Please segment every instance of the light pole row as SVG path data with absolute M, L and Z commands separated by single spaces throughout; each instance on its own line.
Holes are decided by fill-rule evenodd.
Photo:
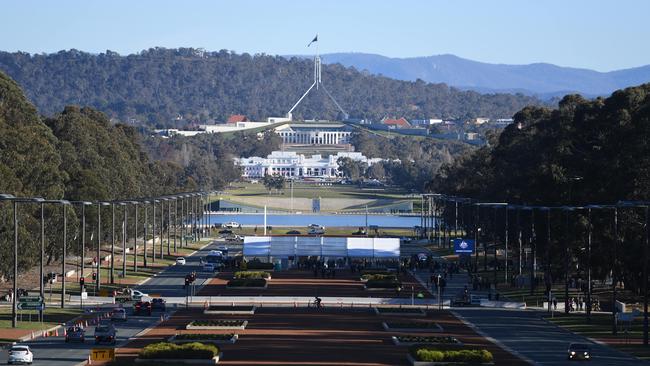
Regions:
M 209 217 L 204 213 L 207 209 L 211 192 L 190 192 L 145 199 L 122 201 L 82 201 L 48 200 L 38 197 L 16 197 L 12 194 L 0 193 L 0 202 L 7 201 L 12 203 L 13 211 L 13 229 L 14 233 L 13 260 L 12 315 L 12 327 L 17 327 L 17 315 L 18 293 L 17 281 L 18 273 L 18 258 L 19 224 L 18 215 L 19 203 L 40 204 L 40 238 L 39 273 L 40 278 L 39 291 L 40 298 L 44 301 L 45 216 L 44 212 L 46 204 L 60 204 L 62 208 L 63 221 L 62 242 L 61 287 L 61 307 L 65 308 L 66 284 L 67 229 L 67 205 L 81 205 L 81 254 L 80 273 L 81 277 L 85 277 L 86 219 L 86 206 L 97 205 L 97 248 L 95 286 L 98 293 L 101 288 L 101 246 L 102 240 L 101 221 L 102 207 L 111 206 L 111 225 L 112 229 L 111 240 L 111 255 L 109 276 L 110 282 L 114 284 L 115 232 L 115 206 L 122 206 L 123 210 L 122 237 L 122 277 L 126 277 L 126 253 L 128 222 L 128 204 L 135 207 L 133 241 L 134 256 L 133 267 L 134 271 L 138 270 L 137 255 L 138 215 L 138 205 L 143 205 L 145 212 L 145 220 L 143 236 L 144 247 L 143 254 L 143 265 L 147 267 L 147 204 L 152 203 L 152 233 L 154 239 L 152 243 L 152 260 L 155 260 L 155 253 L 156 218 L 155 213 L 156 203 L 161 203 L 160 234 L 160 258 L 163 258 L 164 222 L 164 202 L 168 202 L 167 209 L 167 255 L 171 255 L 170 243 L 171 227 L 174 226 L 174 252 L 177 248 L 176 244 L 177 226 L 181 225 L 181 236 L 180 244 L 182 248 L 185 229 L 188 224 L 192 232 L 193 240 L 199 240 L 204 234 L 204 229 L 209 227 Z M 172 221 L 171 206 L 171 201 L 174 201 L 174 221 Z M 178 200 L 181 200 L 181 214 L 178 215 Z

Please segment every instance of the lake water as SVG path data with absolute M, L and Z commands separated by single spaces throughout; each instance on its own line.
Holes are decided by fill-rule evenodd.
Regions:
M 366 215 L 321 215 L 303 214 L 289 215 L 267 214 L 267 225 L 274 226 L 279 226 L 306 227 L 311 224 L 316 224 L 327 227 L 362 227 L 366 225 Z M 420 216 L 372 215 L 368 215 L 368 225 L 374 225 L 382 227 L 411 228 L 421 224 Z M 210 224 L 219 223 L 224 223 L 233 221 L 245 226 L 252 226 L 257 225 L 263 228 L 264 222 L 264 214 L 210 214 Z

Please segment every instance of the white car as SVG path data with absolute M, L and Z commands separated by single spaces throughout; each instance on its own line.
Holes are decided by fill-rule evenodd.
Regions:
M 28 346 L 24 345 L 14 345 L 8 352 L 8 359 L 7 364 L 14 364 L 18 363 L 25 364 L 32 364 L 33 360 L 33 354 Z
M 235 228 L 240 226 L 240 224 L 236 222 L 232 221 L 224 224 L 224 227 L 229 228 Z
M 111 316 L 111 321 L 127 321 L 127 317 L 126 310 L 123 308 L 118 308 L 114 310 Z
M 185 265 L 186 263 L 186 259 L 183 257 L 178 257 L 176 260 L 176 264 L 179 265 Z

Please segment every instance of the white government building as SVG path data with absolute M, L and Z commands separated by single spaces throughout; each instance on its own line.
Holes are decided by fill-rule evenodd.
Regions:
M 337 123 L 315 123 L 290 123 L 284 124 L 275 128 L 275 132 L 282 138 L 284 144 L 313 145 L 341 145 L 350 143 L 351 129 L 343 124 Z
M 242 177 L 250 179 L 261 178 L 267 175 L 281 175 L 287 177 L 295 177 L 297 178 L 306 177 L 336 178 L 342 176 L 338 170 L 338 159 L 344 157 L 357 161 L 364 162 L 370 166 L 375 163 L 383 161 L 385 159 L 377 158 L 370 159 L 358 152 L 339 152 L 335 155 L 324 157 L 320 155 L 313 155 L 310 157 L 290 151 L 274 151 L 265 158 L 259 157 L 255 157 L 235 158 L 235 164 L 242 168 Z

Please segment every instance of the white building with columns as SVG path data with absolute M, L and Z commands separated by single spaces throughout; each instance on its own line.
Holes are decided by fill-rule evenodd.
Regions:
M 283 144 L 304 145 L 344 145 L 350 143 L 351 129 L 346 125 L 339 123 L 316 123 L 311 122 L 307 123 L 290 123 L 279 126 L 275 128 L 275 132 L 283 139 Z
M 304 155 L 289 151 L 274 151 L 265 158 L 257 157 L 235 158 L 235 164 L 242 168 L 242 177 L 249 179 L 263 178 L 266 175 L 281 175 L 290 178 L 304 178 L 309 177 L 332 178 L 337 178 L 341 176 L 338 170 L 338 159 L 344 157 L 357 161 L 364 162 L 370 166 L 376 163 L 384 160 L 380 158 L 370 159 L 358 152 L 339 152 L 335 155 L 324 157 L 320 155 L 312 155 L 309 158 Z

